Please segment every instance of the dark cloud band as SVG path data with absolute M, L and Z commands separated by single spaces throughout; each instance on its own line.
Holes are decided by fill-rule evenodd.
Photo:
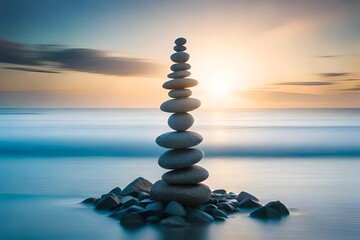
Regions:
M 29 46 L 3 39 L 0 39 L 0 62 L 20 65 L 31 66 L 54 67 L 60 70 L 64 69 L 83 72 L 122 76 L 153 76 L 158 74 L 160 66 L 152 62 L 141 59 L 122 57 L 117 57 L 109 56 L 107 52 L 95 49 L 77 48 L 65 48 L 59 45 L 40 45 Z M 58 71 L 46 70 L 41 70 L 25 67 L 13 67 L 7 69 L 36 72 L 59 73 Z

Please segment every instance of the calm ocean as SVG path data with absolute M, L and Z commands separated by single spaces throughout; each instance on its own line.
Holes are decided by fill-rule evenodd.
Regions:
M 195 123 L 191 130 L 198 132 L 205 138 L 200 147 L 207 157 L 199 163 L 210 171 L 210 177 L 206 182 L 212 189 L 223 188 L 233 192 L 248 191 L 257 196 L 263 203 L 278 199 L 290 208 L 291 216 L 281 221 L 263 222 L 249 218 L 247 213 L 234 214 L 227 222 L 199 228 L 195 227 L 184 230 L 168 231 L 151 225 L 134 231 L 124 230 L 117 222 L 78 203 L 84 198 L 99 195 L 116 186 L 122 187 L 140 175 L 154 182 L 165 172 L 157 164 L 157 158 L 164 150 L 155 144 L 154 139 L 160 134 L 170 130 L 166 122 L 169 115 L 154 109 L 0 109 L 0 239 L 190 239 L 214 240 L 219 239 L 359 239 L 360 233 L 360 190 L 360 109 L 256 109 L 194 112 Z

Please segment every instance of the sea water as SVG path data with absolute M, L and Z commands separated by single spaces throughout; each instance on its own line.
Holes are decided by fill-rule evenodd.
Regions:
M 199 163 L 211 173 L 205 183 L 213 189 L 221 188 L 238 193 L 244 190 L 256 195 L 263 204 L 273 200 L 281 200 L 290 210 L 291 215 L 279 221 L 260 221 L 248 217 L 249 213 L 243 212 L 232 215 L 226 222 L 173 230 L 150 225 L 134 230 L 128 230 L 121 227 L 117 221 L 107 217 L 107 213 L 101 213 L 79 203 L 83 198 L 99 196 L 117 186 L 123 187 L 140 175 L 154 182 L 166 171 L 157 165 L 157 158 L 164 150 L 153 143 L 156 136 L 170 130 L 166 124 L 168 115 L 154 109 L 0 109 L 0 239 L 180 239 L 357 239 L 360 235 L 360 190 L 360 109 L 258 109 L 215 111 L 194 111 L 196 122 L 192 129 L 204 136 L 204 142 L 198 147 L 204 150 L 206 158 Z

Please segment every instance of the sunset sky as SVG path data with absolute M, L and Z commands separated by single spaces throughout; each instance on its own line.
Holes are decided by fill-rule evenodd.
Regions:
M 194 96 L 202 101 L 204 108 L 220 108 L 285 107 L 289 108 L 328 107 L 360 107 L 360 0 L 277 0 L 260 1 L 248 0 L 191 0 L 187 1 L 111 0 L 0 0 L 0 107 L 110 107 L 138 108 L 157 107 L 167 98 L 167 90 L 161 88 L 170 70 L 173 41 L 180 36 L 187 37 L 192 76 L 200 82 L 194 90 Z

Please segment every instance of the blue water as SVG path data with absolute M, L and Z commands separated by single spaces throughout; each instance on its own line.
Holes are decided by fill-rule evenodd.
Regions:
M 0 239 L 174 239 L 214 240 L 219 239 L 357 239 L 360 234 L 360 208 L 357 204 L 360 200 L 360 109 L 289 109 L 226 111 L 221 112 L 201 111 L 193 112 L 196 120 L 193 130 L 202 134 L 205 140 L 199 147 L 205 151 L 206 157 L 200 164 L 210 171 L 210 177 L 206 182 L 212 189 L 221 188 L 236 192 L 246 190 L 256 195 L 264 203 L 278 198 L 290 208 L 291 216 L 280 221 L 270 222 L 257 221 L 248 217 L 248 212 L 234 215 L 224 223 L 213 224 L 207 227 L 194 227 L 187 229 L 170 231 L 150 225 L 135 231 L 125 230 L 114 220 L 78 203 L 86 197 L 99 195 L 116 186 L 122 187 L 140 175 L 154 182 L 165 172 L 157 164 L 157 157 L 164 151 L 153 142 L 156 136 L 171 129 L 166 126 L 167 114 L 151 109 L 0 109 Z

